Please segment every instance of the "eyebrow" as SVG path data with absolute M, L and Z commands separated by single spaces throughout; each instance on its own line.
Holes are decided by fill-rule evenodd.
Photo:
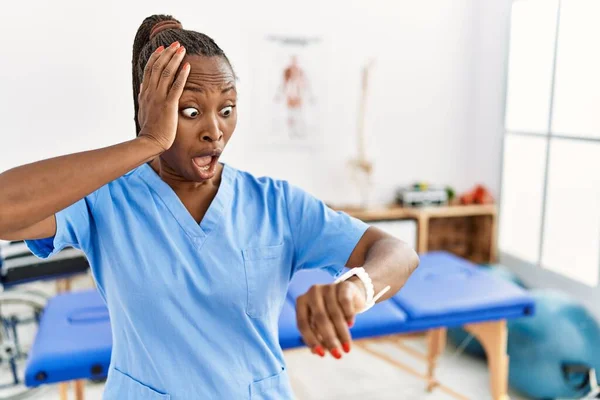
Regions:
M 204 92 L 206 88 L 199 86 L 184 86 L 184 91 L 200 92 Z M 223 94 L 233 90 L 234 91 L 236 91 L 235 85 L 231 85 L 227 87 L 223 89 L 222 88 L 221 94 Z

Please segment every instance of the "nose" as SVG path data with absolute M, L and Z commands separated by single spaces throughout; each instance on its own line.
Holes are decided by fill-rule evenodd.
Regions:
M 219 126 L 219 120 L 215 117 L 211 117 L 201 134 L 201 140 L 204 142 L 216 142 L 220 141 L 223 136 Z

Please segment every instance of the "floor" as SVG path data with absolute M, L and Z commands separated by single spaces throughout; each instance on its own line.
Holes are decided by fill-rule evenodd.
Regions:
M 292 384 L 297 400 L 363 400 L 372 399 L 385 400 L 389 399 L 416 400 L 420 399 L 433 400 L 444 400 L 453 398 L 438 390 L 429 394 L 424 391 L 424 382 L 397 368 L 377 358 L 355 346 L 350 354 L 344 355 L 343 360 L 336 360 L 332 357 L 320 358 L 303 349 L 289 351 L 285 353 Z M 442 383 L 470 399 L 479 400 L 491 399 L 488 384 L 488 372 L 485 362 L 461 353 L 453 345 L 448 345 L 438 364 L 437 375 Z M 380 343 L 370 343 L 369 345 L 396 360 L 401 361 L 423 372 L 425 364 L 390 344 Z M 86 400 L 98 400 L 102 399 L 103 383 L 87 382 L 86 387 Z M 31 399 L 59 400 L 58 386 L 49 386 L 34 395 Z M 417 350 L 424 351 L 424 339 L 409 339 L 405 343 Z M 74 282 L 74 288 L 88 287 L 91 281 L 85 276 Z M 34 288 L 49 293 L 53 291 L 53 286 L 38 283 Z M 523 400 L 524 398 L 511 393 L 511 400 Z
M 424 382 L 386 363 L 359 349 L 355 348 L 341 360 L 336 360 L 331 357 L 321 359 L 304 350 L 286 352 L 286 357 L 294 391 L 297 400 L 365 400 L 369 399 L 388 400 L 449 400 L 454 398 L 437 390 L 428 395 L 424 390 Z M 488 377 L 485 363 L 467 356 L 453 354 L 454 348 L 450 346 L 442 357 L 438 368 L 439 378 L 445 384 L 470 399 L 479 400 L 491 399 L 488 388 Z M 411 365 L 411 358 L 390 345 L 373 344 L 374 347 L 384 351 L 395 359 L 404 361 Z M 86 400 L 101 400 L 102 384 L 87 383 Z M 58 390 L 53 387 L 33 398 L 40 399 L 59 400 Z M 413 346 L 423 348 L 423 343 L 419 340 L 410 340 Z M 511 400 L 525 400 L 523 398 L 511 393 Z M 420 364 L 412 362 L 417 368 Z

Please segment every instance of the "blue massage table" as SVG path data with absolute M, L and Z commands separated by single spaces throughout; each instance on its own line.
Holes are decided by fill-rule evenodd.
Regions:
M 34 256 L 23 242 L 18 241 L 10 242 L 0 241 L 0 367 L 8 365 L 12 376 L 8 379 L 8 373 L 0 381 L 0 397 L 4 399 L 6 393 L 10 393 L 9 398 L 23 398 L 31 394 L 34 390 L 24 386 L 24 379 L 22 375 L 22 370 L 28 358 L 29 346 L 29 340 L 22 341 L 19 336 L 25 326 L 33 326 L 37 329 L 40 316 L 45 307 L 48 296 L 42 291 L 24 287 L 23 284 L 45 280 L 56 280 L 57 290 L 61 290 L 62 285 L 67 291 L 70 280 L 74 275 L 85 273 L 89 270 L 89 264 L 83 252 L 75 249 L 66 249 L 50 259 L 42 260 Z M 12 306 L 3 307 L 8 304 Z
M 445 252 L 433 252 L 421 255 L 420 265 L 400 292 L 390 299 L 376 305 L 370 310 L 356 317 L 355 325 L 351 329 L 352 337 L 360 348 L 406 371 L 426 380 L 428 391 L 438 388 L 457 398 L 467 398 L 436 381 L 434 372 L 437 360 L 445 346 L 447 327 L 462 326 L 477 338 L 486 350 L 490 376 L 491 395 L 494 400 L 507 400 L 508 373 L 507 338 L 507 320 L 534 314 L 534 302 L 527 292 L 512 283 L 493 276 L 467 261 Z M 109 316 L 97 291 L 83 291 L 59 295 L 50 300 L 42 317 L 38 333 L 30 354 L 26 370 L 26 385 L 33 387 L 44 384 L 103 377 L 108 370 L 112 343 Z M 295 299 L 315 284 L 332 282 L 332 277 L 324 271 L 299 271 L 292 280 L 279 322 L 280 344 L 285 351 L 305 347 L 296 326 Z M 420 356 L 427 362 L 427 373 L 420 373 L 373 349 L 370 343 L 381 340 L 391 341 L 402 347 L 401 338 L 417 333 L 427 335 L 428 353 Z M 83 398 L 82 389 L 80 391 L 78 399 Z

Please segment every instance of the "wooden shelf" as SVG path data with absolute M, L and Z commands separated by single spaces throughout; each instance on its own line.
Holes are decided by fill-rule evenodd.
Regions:
M 469 216 L 492 215 L 496 215 L 497 209 L 495 205 L 458 205 L 456 206 L 434 207 L 423 208 L 418 211 L 421 215 L 431 218 L 442 217 L 460 217 Z
M 396 206 L 367 209 L 337 208 L 337 210 L 345 212 L 354 217 L 367 222 L 370 221 L 389 220 L 429 218 L 444 217 L 460 217 L 484 215 L 496 215 L 497 209 L 495 205 L 457 205 L 455 206 L 423 207 L 424 208 L 412 207 L 400 207 Z
M 345 212 L 354 217 L 362 220 L 366 222 L 372 221 L 387 220 L 410 219 L 415 219 L 415 213 L 413 209 L 400 207 L 393 207 L 385 208 L 364 209 L 359 209 L 341 208 L 336 210 Z
M 417 238 L 417 252 L 422 253 L 434 250 L 447 250 L 477 263 L 487 263 L 496 262 L 497 256 L 496 244 L 497 216 L 497 205 L 459 205 L 432 207 L 405 207 L 393 206 L 369 209 L 335 208 L 366 222 L 393 220 L 416 220 L 418 229 Z

